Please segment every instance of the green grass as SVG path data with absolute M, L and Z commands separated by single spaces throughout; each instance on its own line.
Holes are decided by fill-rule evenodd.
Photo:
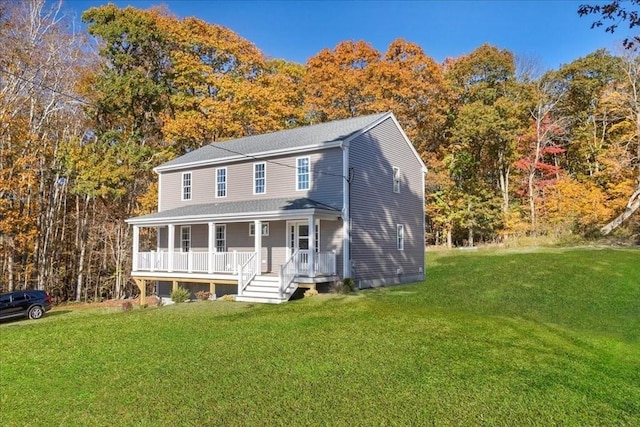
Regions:
M 461 251 L 428 253 L 426 282 L 360 292 L 350 296 L 323 295 L 275 306 L 217 302 L 201 302 L 123 312 L 117 309 L 87 309 L 57 308 L 42 320 L 0 323 L 0 426 L 48 425 L 194 425 L 405 425 L 640 425 L 640 249 L 547 249 L 534 251 Z

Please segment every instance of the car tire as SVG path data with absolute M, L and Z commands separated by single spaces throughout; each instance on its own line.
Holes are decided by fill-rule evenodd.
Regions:
M 40 306 L 36 305 L 36 306 L 31 307 L 28 312 L 28 317 L 31 319 L 35 320 L 41 318 L 44 314 L 44 309 Z

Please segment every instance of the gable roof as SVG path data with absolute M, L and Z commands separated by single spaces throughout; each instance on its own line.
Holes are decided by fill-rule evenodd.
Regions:
M 188 205 L 127 219 L 126 222 L 130 224 L 147 226 L 161 224 L 166 224 L 168 220 L 174 223 L 195 223 L 215 220 L 234 221 L 245 221 L 255 217 L 284 219 L 289 214 L 297 217 L 303 211 L 332 215 L 336 218 L 340 216 L 340 210 L 333 207 L 308 198 L 277 198 L 273 199 L 263 199 Z
M 281 152 L 301 151 L 317 148 L 328 148 L 332 146 L 337 146 L 363 132 L 385 119 L 394 116 L 389 112 L 376 114 L 334 121 L 263 134 L 239 138 L 223 142 L 209 144 L 163 164 L 153 169 L 157 172 L 180 169 L 182 168 L 216 163 L 264 156 Z

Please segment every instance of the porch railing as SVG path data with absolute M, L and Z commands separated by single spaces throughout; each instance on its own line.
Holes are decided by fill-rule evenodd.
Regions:
M 280 297 L 283 298 L 284 294 L 287 292 L 293 281 L 298 273 L 299 260 L 301 257 L 301 251 L 297 250 L 292 255 L 280 268 Z
M 315 275 L 335 275 L 337 271 L 336 259 L 336 255 L 335 251 L 327 251 L 323 252 L 316 252 L 314 258 L 314 269 Z M 298 275 L 309 275 L 309 250 L 297 250 L 298 256 L 295 260 Z
M 238 296 L 242 296 L 244 291 L 249 284 L 257 274 L 257 262 L 256 253 L 252 253 L 252 255 L 244 263 L 239 266 L 238 283 Z
M 169 265 L 169 254 L 165 251 L 153 252 L 138 252 L 137 257 L 137 271 L 164 272 L 215 273 L 237 273 L 238 265 L 244 264 L 255 252 L 241 252 L 237 251 L 227 252 L 214 252 L 210 253 L 206 251 L 173 252 L 173 260 L 172 265 Z

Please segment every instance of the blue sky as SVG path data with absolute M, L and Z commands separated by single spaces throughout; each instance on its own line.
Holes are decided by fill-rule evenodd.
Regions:
M 581 3 L 594 3 L 594 0 L 519 0 L 470 1 L 466 0 L 378 1 L 368 0 L 330 1 L 185 1 L 111 0 L 120 7 L 131 5 L 142 9 L 163 3 L 178 17 L 196 16 L 208 22 L 224 25 L 253 43 L 268 56 L 303 63 L 324 48 L 333 48 L 342 40 L 365 40 L 383 53 L 392 40 L 400 37 L 419 44 L 427 54 L 439 62 L 448 57 L 456 57 L 470 52 L 485 42 L 511 51 L 518 55 L 538 58 L 544 69 L 556 68 L 601 48 L 614 49 L 629 31 L 622 27 L 615 35 L 605 33 L 603 29 L 590 29 L 592 17 L 578 17 L 577 10 Z M 109 3 L 101 0 L 65 0 L 64 7 L 79 15 L 87 8 Z

